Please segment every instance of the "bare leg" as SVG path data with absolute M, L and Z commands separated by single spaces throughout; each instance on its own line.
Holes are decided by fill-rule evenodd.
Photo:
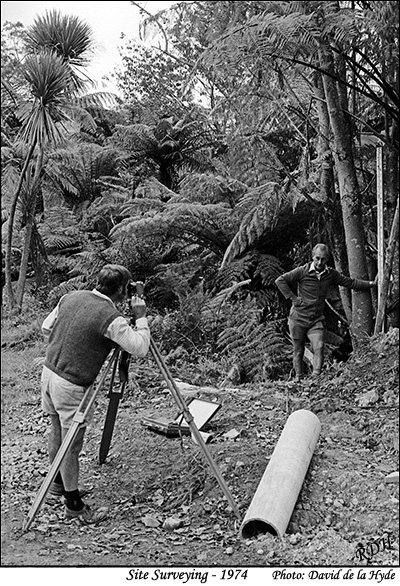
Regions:
M 308 337 L 311 343 L 313 354 L 313 375 L 319 375 L 322 369 L 324 358 L 324 329 L 319 329 L 321 330 L 316 330 L 308 334 Z
M 289 319 L 288 326 L 289 324 L 289 330 L 292 341 L 293 347 L 293 365 L 297 379 L 301 377 L 303 373 L 303 360 L 305 348 L 306 334 L 306 328 L 300 326 L 293 320 Z
M 65 455 L 60 467 L 60 470 L 64 485 L 65 490 L 69 492 L 78 489 L 79 477 L 79 455 L 82 449 L 84 436 L 86 427 L 80 428 L 74 440 Z M 62 428 L 62 440 L 68 432 L 68 428 Z
M 58 451 L 61 445 L 62 440 L 61 437 L 61 428 L 60 421 L 58 415 L 51 415 L 51 425 L 50 432 L 48 440 L 48 451 L 50 462 L 51 464 L 55 458 Z
M 295 372 L 298 377 L 302 376 L 303 372 L 303 360 L 305 347 L 304 342 L 297 340 L 292 340 L 293 346 L 293 365 Z
M 82 449 L 84 436 L 86 427 L 82 427 L 78 432 L 75 438 L 64 457 L 60 467 L 60 471 L 64 486 L 65 491 L 71 491 L 78 489 L 79 473 L 79 455 Z M 61 428 L 59 417 L 56 415 L 51 415 L 51 426 L 48 444 L 48 450 L 50 462 L 54 460 L 63 440 L 68 432 L 68 428 Z

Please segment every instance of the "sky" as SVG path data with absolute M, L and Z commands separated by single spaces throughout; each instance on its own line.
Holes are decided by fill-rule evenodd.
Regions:
M 77 16 L 88 23 L 92 29 L 95 39 L 96 53 L 93 59 L 92 64 L 88 71 L 90 77 L 100 83 L 103 76 L 109 74 L 120 61 L 118 47 L 123 46 L 125 41 L 120 38 L 123 33 L 129 40 L 138 36 L 139 10 L 128 1 L 98 1 L 94 2 L 70 1 L 1 1 L 1 25 L 6 21 L 14 23 L 20 22 L 25 26 L 30 26 L 37 16 L 43 16 L 45 12 L 55 9 L 63 14 Z M 141 2 L 145 9 L 153 14 L 176 2 L 162 1 Z M 104 89 L 113 90 L 113 86 L 107 83 Z

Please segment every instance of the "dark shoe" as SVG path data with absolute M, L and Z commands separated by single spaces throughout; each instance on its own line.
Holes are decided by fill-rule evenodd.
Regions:
M 323 375 L 320 373 L 322 372 L 314 371 L 310 377 L 310 385 L 316 385 L 321 383 L 323 379 Z
M 89 506 L 85 504 L 82 510 L 76 511 L 72 510 L 65 506 L 65 518 L 68 520 L 78 518 L 82 523 L 87 524 L 96 524 L 100 522 L 105 519 L 108 515 L 108 509 L 105 507 L 101 507 L 96 511 L 92 510 Z

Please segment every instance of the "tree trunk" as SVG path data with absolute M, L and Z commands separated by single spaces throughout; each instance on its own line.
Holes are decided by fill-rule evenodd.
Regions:
M 342 273 L 348 273 L 346 250 L 344 240 L 343 221 L 342 221 L 340 200 L 335 189 L 335 183 L 332 153 L 330 143 L 331 131 L 329 117 L 321 76 L 319 73 L 315 75 L 315 82 L 316 108 L 318 113 L 319 125 L 319 136 L 317 148 L 318 156 L 322 162 L 321 167 L 320 188 L 326 200 L 330 219 L 328 229 L 330 233 L 330 240 L 329 244 L 331 247 L 336 269 Z M 349 289 L 341 287 L 340 294 L 342 305 L 348 322 L 351 323 L 352 319 L 351 296 Z
M 34 272 L 35 286 L 37 291 L 43 287 L 43 286 L 48 284 L 49 272 L 49 261 L 45 245 L 38 229 L 36 221 L 36 218 L 34 218 L 32 234 L 31 240 L 30 255 L 29 257 L 32 263 L 32 268 Z
M 390 236 L 386 253 L 386 258 L 383 277 L 382 281 L 382 285 L 379 297 L 377 314 L 374 334 L 380 333 L 383 329 L 385 313 L 386 303 L 389 289 L 390 279 L 395 251 L 399 238 L 398 234 L 399 232 L 399 198 L 398 198 L 394 217 L 391 229 Z
M 22 309 L 22 305 L 25 288 L 27 270 L 28 266 L 32 235 L 36 206 L 37 196 L 39 189 L 40 178 L 43 162 L 43 149 L 41 149 L 39 155 L 36 165 L 35 174 L 33 179 L 31 192 L 32 198 L 28 203 L 27 218 L 22 255 L 19 271 L 18 284 L 17 282 L 16 305 L 19 313 Z
M 14 196 L 11 205 L 8 223 L 5 263 L 5 282 L 7 294 L 11 311 L 16 307 L 16 301 L 12 287 L 11 274 L 12 241 L 16 210 L 19 196 L 21 191 L 24 179 L 36 145 L 36 140 L 31 146 L 28 152 Z
M 384 185 L 387 196 L 386 199 L 386 223 L 385 228 L 388 235 L 389 233 L 394 220 L 396 209 L 398 210 L 398 182 L 399 176 L 398 157 L 398 153 L 394 148 L 390 150 L 385 158 L 385 180 Z M 397 244 L 394 249 L 392 267 L 392 279 L 388 293 L 388 304 L 393 303 L 399 296 L 399 270 L 400 266 L 399 259 L 399 241 L 397 236 Z M 397 122 L 393 122 L 390 131 L 389 138 L 392 145 L 398 144 L 399 134 Z M 388 323 L 398 328 L 398 309 L 396 313 L 388 314 Z M 384 154 L 386 149 L 384 147 Z
M 342 109 L 343 97 L 339 92 L 333 77 L 324 74 L 323 82 L 333 137 L 333 150 L 338 179 L 348 261 L 350 277 L 368 280 L 365 240 L 361 212 L 361 197 L 354 164 L 351 126 Z M 352 291 L 352 321 L 351 330 L 355 343 L 366 334 L 371 334 L 373 329 L 373 311 L 370 291 Z M 333 76 L 335 74 L 333 57 L 329 47 L 323 47 L 320 53 L 322 68 Z

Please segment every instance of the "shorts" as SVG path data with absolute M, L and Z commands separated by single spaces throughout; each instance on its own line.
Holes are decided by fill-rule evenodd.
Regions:
M 69 428 L 73 421 L 74 416 L 85 394 L 87 387 L 83 387 L 72 383 L 56 374 L 44 365 L 41 380 L 41 391 L 42 411 L 46 414 L 59 416 L 61 427 L 65 428 Z M 81 425 L 83 427 L 91 423 L 94 412 L 94 405 L 93 405 Z
M 303 342 L 309 334 L 318 333 L 323 333 L 325 329 L 324 324 L 322 320 L 320 320 L 314 324 L 310 327 L 303 326 L 298 324 L 295 320 L 289 319 L 288 321 L 289 331 L 292 339 L 299 342 Z

